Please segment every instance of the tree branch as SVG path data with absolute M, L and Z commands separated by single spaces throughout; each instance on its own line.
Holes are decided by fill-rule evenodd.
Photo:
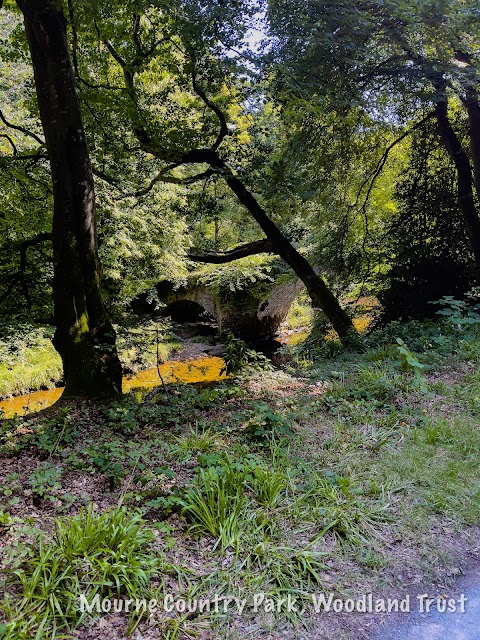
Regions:
M 225 115 L 221 109 L 213 102 L 208 97 L 205 92 L 200 86 L 197 81 L 195 57 L 192 54 L 192 86 L 194 91 L 201 99 L 204 103 L 218 118 L 220 126 L 219 132 L 216 140 L 212 148 L 213 152 L 217 150 L 223 141 L 229 134 L 228 126 Z
M 140 196 L 146 195 L 158 182 L 180 185 L 190 185 L 196 182 L 207 179 L 216 173 L 213 169 L 209 169 L 203 172 L 184 178 L 178 178 L 174 176 L 170 176 L 164 175 L 162 171 L 154 177 L 147 187 L 136 192 L 131 195 Z
M 43 146 L 45 145 L 45 142 L 38 136 L 36 134 L 21 126 L 10 123 L 5 117 L 3 113 L 0 108 L 0 120 L 8 127 L 14 130 L 16 130 L 33 139 Z
M 18 156 L 18 151 L 16 146 L 12 138 L 7 134 L 0 134 L 0 137 L 4 138 L 8 141 L 12 148 L 14 156 Z
M 103 42 L 112 56 L 115 60 L 121 67 L 123 70 L 127 65 L 127 64 L 125 60 L 119 55 L 111 43 L 106 39 L 104 39 Z
M 388 159 L 390 153 L 393 149 L 396 146 L 412 133 L 422 127 L 430 119 L 435 116 L 435 112 L 431 112 L 421 120 L 407 130 L 390 144 L 382 155 L 375 168 L 368 176 L 361 185 L 357 194 L 356 201 L 351 207 L 352 208 L 356 207 L 359 203 L 360 197 L 366 185 L 370 182 L 370 184 L 366 194 L 362 208 L 365 207 L 377 179 L 381 173 Z
M 35 246 L 43 242 L 52 240 L 52 233 L 44 232 L 38 234 L 34 237 L 21 242 L 18 246 L 20 257 L 20 263 L 17 271 L 9 277 L 10 283 L 5 293 L 0 298 L 0 304 L 2 304 L 12 293 L 16 284 L 20 284 L 28 307 L 31 308 L 32 302 L 26 280 L 25 279 L 25 273 L 27 266 L 27 251 L 29 247 Z
M 275 252 L 271 243 L 267 238 L 242 245 L 231 250 L 220 252 L 207 251 L 204 253 L 198 253 L 194 248 L 186 255 L 190 261 L 214 264 L 222 264 L 231 262 L 249 256 L 264 253 L 273 253 Z
M 68 7 L 69 19 L 72 31 L 72 38 L 73 40 L 71 50 L 72 59 L 75 75 L 78 79 L 79 76 L 78 63 L 77 53 L 78 45 L 78 36 L 75 23 L 75 17 L 72 0 L 68 0 Z

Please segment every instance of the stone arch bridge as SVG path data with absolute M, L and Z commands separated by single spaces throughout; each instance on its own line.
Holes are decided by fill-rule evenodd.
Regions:
M 206 317 L 216 321 L 220 333 L 231 333 L 247 341 L 266 340 L 274 337 L 280 325 L 284 321 L 295 298 L 304 286 L 300 280 L 291 276 L 282 276 L 276 282 L 266 281 L 258 281 L 239 291 L 221 290 L 215 286 L 210 287 L 200 282 L 192 275 L 185 285 L 180 286 L 168 281 L 159 282 L 155 288 L 156 295 L 141 294 L 132 303 L 132 308 L 135 313 L 168 316 L 182 322 L 194 322 Z M 164 306 L 158 306 L 158 299 Z

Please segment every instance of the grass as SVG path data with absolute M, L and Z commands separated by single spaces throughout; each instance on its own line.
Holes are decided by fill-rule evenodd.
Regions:
M 337 542 L 358 545 L 368 545 L 370 539 L 380 536 L 379 528 L 381 524 L 392 520 L 392 511 L 390 499 L 388 492 L 383 491 L 379 499 L 373 500 L 366 499 L 361 488 L 353 486 L 350 479 L 331 475 L 315 477 L 312 489 L 300 497 L 300 502 L 302 506 L 318 524 L 319 531 L 312 537 L 311 542 L 315 542 L 324 537 L 329 532 L 333 534 Z M 309 504 L 305 509 L 305 503 Z
M 17 577 L 6 585 L 9 637 L 22 638 L 22 614 L 36 632 L 71 629 L 82 622 L 63 595 L 95 584 L 106 593 L 162 593 L 167 583 L 178 597 L 212 597 L 219 594 L 250 598 L 258 591 L 275 598 L 290 593 L 307 608 L 302 620 L 305 638 L 318 634 L 318 620 L 309 614 L 308 592 L 334 590 L 340 594 L 383 593 L 408 585 L 410 574 L 429 582 L 442 580 L 465 560 L 470 537 L 480 522 L 480 375 L 480 339 L 475 332 L 452 332 L 441 325 L 393 326 L 370 338 L 363 354 L 345 352 L 305 364 L 301 356 L 289 373 L 268 370 L 217 385 L 214 389 L 173 388 L 169 400 L 160 394 L 142 402 L 131 396 L 108 406 L 74 405 L 0 423 L 1 449 L 5 468 L 0 471 L 0 531 L 8 542 L 2 562 L 4 572 Z M 267 616 L 249 611 L 240 618 L 213 612 L 201 619 L 178 613 L 138 622 L 140 632 L 183 640 L 207 628 L 214 637 L 241 638 L 245 626 L 254 625 L 259 638 L 275 637 L 277 627 L 291 640 L 297 637 L 295 612 Z M 338 627 L 323 619 L 321 633 L 325 639 L 342 637 Z M 44 532 L 42 544 L 27 529 L 31 515 Z M 102 515 L 84 507 L 93 502 L 112 507 Z M 117 554 L 113 563 L 104 554 L 110 548 Z M 120 549 L 114 530 L 128 542 Z M 137 622 L 125 619 L 123 631 Z
M 29 390 L 52 387 L 62 378 L 62 369 L 61 360 L 51 343 L 52 331 L 48 329 L 40 329 L 33 331 L 26 327 L 22 327 L 14 333 L 13 338 L 0 340 L 0 397 L 27 393 Z
M 257 501 L 262 506 L 271 509 L 281 502 L 283 491 L 286 487 L 288 483 L 287 477 L 280 471 L 265 469 L 261 467 L 255 467 L 253 470 L 253 477 L 250 485 Z
M 206 470 L 202 470 L 196 486 L 187 489 L 181 502 L 182 506 L 182 513 L 192 524 L 190 530 L 211 536 L 215 539 L 214 550 L 218 547 L 222 550 L 232 547 L 238 550 L 245 520 L 248 516 L 245 497 L 243 490 L 243 474 L 233 474 L 228 472 L 220 474 L 213 467 Z
M 19 588 L 15 602 L 7 601 L 7 623 L 4 628 L 2 638 L 14 640 L 34 637 L 38 639 L 51 637 L 56 638 L 58 634 L 75 628 L 84 621 L 88 612 L 82 613 L 79 608 L 80 595 L 91 605 L 97 593 L 100 597 L 123 596 L 133 599 L 143 597 L 149 592 L 152 577 L 159 571 L 159 561 L 147 551 L 153 538 L 152 534 L 144 525 L 138 514 L 128 514 L 125 508 L 117 507 L 99 515 L 91 505 L 69 520 L 56 520 L 53 537 L 41 536 L 30 548 L 28 556 L 11 575 L 10 583 Z
M 189 432 L 176 438 L 170 450 L 172 456 L 177 459 L 184 462 L 191 459 L 197 453 L 208 453 L 216 450 L 223 445 L 217 433 L 210 429 L 200 429 L 197 421 L 195 428 L 191 428 Z

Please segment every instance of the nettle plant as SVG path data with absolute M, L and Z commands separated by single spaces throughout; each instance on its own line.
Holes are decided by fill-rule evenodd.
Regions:
M 426 381 L 422 373 L 425 367 L 425 365 L 421 363 L 417 357 L 408 347 L 404 340 L 400 338 L 395 339 L 397 343 L 396 347 L 400 361 L 400 367 L 403 371 L 413 373 L 416 383 L 422 392 L 426 393 L 427 391 Z
M 251 440 L 260 446 L 268 446 L 276 438 L 288 438 L 293 433 L 290 425 L 281 414 L 276 412 L 267 404 L 263 402 L 257 402 L 253 404 L 253 410 L 248 411 L 248 417 L 241 429 Z
M 425 367 L 418 359 L 416 355 L 410 350 L 404 340 L 400 338 L 396 338 L 397 346 L 397 351 L 400 361 L 400 368 L 404 371 L 409 371 L 419 375 Z
M 233 334 L 229 334 L 226 339 L 224 355 L 225 367 L 221 370 L 228 375 L 237 374 L 245 367 L 249 367 L 258 370 L 267 369 L 271 368 L 271 364 L 267 357 L 251 348 L 242 340 L 237 338 Z
M 42 498 L 51 501 L 56 501 L 58 493 L 61 489 L 61 483 L 62 469 L 53 466 L 46 462 L 39 465 L 35 471 L 29 476 L 28 483 L 35 502 L 39 502 Z
M 431 303 L 441 307 L 436 313 L 443 318 L 458 330 L 462 330 L 469 327 L 478 330 L 480 326 L 480 287 L 475 287 L 465 294 L 465 299 L 459 300 L 451 296 L 445 296 L 439 300 Z

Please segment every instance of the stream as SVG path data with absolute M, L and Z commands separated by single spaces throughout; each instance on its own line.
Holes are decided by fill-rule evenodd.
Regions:
M 226 379 L 226 375 L 221 371 L 225 364 L 222 358 L 218 357 L 201 356 L 196 358 L 180 361 L 171 360 L 159 365 L 161 376 L 166 384 L 176 383 L 180 384 L 209 383 L 220 381 Z M 52 389 L 33 392 L 29 394 L 8 398 L 0 401 L 0 415 L 4 418 L 10 418 L 16 415 L 24 415 L 42 410 L 54 404 L 61 396 L 64 388 L 58 387 Z M 123 378 L 123 393 L 136 389 L 146 389 L 159 386 L 161 382 L 157 368 L 157 366 Z
M 173 359 L 161 364 L 157 367 L 146 369 L 124 377 L 122 387 L 124 393 L 137 389 L 150 389 L 162 385 L 158 370 L 165 384 L 184 384 L 213 383 L 225 380 L 227 376 L 222 370 L 225 365 L 224 361 L 220 356 L 222 349 L 222 345 L 211 346 L 196 341 L 196 336 L 205 332 L 205 325 L 188 324 L 189 328 L 178 332 L 184 340 L 184 347 L 181 352 L 179 360 Z M 39 411 L 53 405 L 62 395 L 64 387 L 56 387 L 51 389 L 35 391 L 27 394 L 10 397 L 0 400 L 0 418 L 11 418 L 17 415 L 25 415 Z M 283 332 L 277 339 L 253 345 L 253 347 L 263 352 L 267 357 L 271 358 L 281 345 L 296 344 L 305 338 L 308 333 L 304 330 Z

